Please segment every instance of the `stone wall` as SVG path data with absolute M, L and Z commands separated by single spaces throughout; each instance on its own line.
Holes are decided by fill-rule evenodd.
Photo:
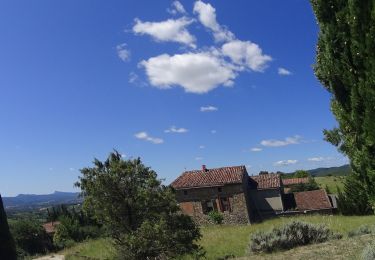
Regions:
M 223 223 L 226 224 L 249 224 L 249 219 L 246 199 L 242 184 L 231 184 L 233 185 L 228 185 L 213 187 L 200 188 L 185 190 L 177 190 L 177 199 L 179 202 L 180 207 L 183 213 L 192 216 L 195 221 L 200 224 L 211 224 L 211 220 L 209 219 L 208 215 L 204 214 L 202 206 L 202 201 L 211 200 L 216 200 L 225 197 L 229 199 L 230 209 L 232 210 L 221 212 L 224 218 Z

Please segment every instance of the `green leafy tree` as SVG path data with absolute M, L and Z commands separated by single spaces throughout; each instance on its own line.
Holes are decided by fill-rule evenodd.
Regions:
M 8 259 L 10 260 L 17 259 L 16 253 L 16 249 L 14 241 L 9 229 L 6 213 L 4 209 L 3 202 L 0 194 L 0 259 Z
M 350 158 L 353 178 L 362 185 L 369 201 L 375 197 L 375 91 L 375 2 L 371 0 L 311 0 L 312 5 L 320 28 L 319 39 L 317 47 L 317 57 L 315 71 L 317 77 L 332 95 L 331 102 L 331 109 L 338 122 L 338 127 L 331 130 L 324 130 L 325 139 L 337 147 L 343 153 Z M 359 194 L 351 194 L 345 188 L 342 196 L 358 198 Z
M 177 204 L 174 191 L 172 187 L 162 185 L 154 171 L 142 164 L 141 159 L 123 160 L 120 154 L 116 151 L 111 153 L 106 161 L 102 162 L 95 159 L 93 168 L 85 168 L 81 170 L 82 175 L 76 185 L 81 188 L 84 199 L 84 209 L 93 213 L 97 220 L 105 224 L 119 249 L 121 249 L 122 257 L 126 259 L 144 259 L 151 257 L 173 256 L 198 252 L 201 248 L 195 243 L 201 236 L 198 227 L 189 216 L 182 215 Z
M 309 173 L 307 171 L 303 170 L 296 170 L 294 174 L 294 177 L 297 178 L 304 178 L 309 176 Z
M 309 191 L 316 190 L 320 189 L 319 185 L 316 182 L 314 178 L 310 176 L 308 180 L 308 183 L 300 183 L 295 185 L 291 187 L 291 191 L 294 192 Z

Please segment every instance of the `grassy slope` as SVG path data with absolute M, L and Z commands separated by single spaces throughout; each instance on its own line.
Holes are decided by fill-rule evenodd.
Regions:
M 328 186 L 330 193 L 337 194 L 337 187 L 339 187 L 342 191 L 343 189 L 343 182 L 345 178 L 344 176 L 326 176 L 324 177 L 315 177 L 316 182 L 318 183 L 321 188 L 326 188 L 326 186 Z
M 268 230 L 275 226 L 281 225 L 294 219 L 315 223 L 326 223 L 331 229 L 345 234 L 349 231 L 355 229 L 361 225 L 366 224 L 375 224 L 375 216 L 356 217 L 334 216 L 322 216 L 316 215 L 314 216 L 302 216 L 290 218 L 278 218 L 266 221 L 259 224 L 239 226 L 208 226 L 202 228 L 203 237 L 200 243 L 206 250 L 208 259 L 214 259 L 228 255 L 232 255 L 238 257 L 245 257 L 247 254 L 247 247 L 249 242 L 249 238 L 252 233 L 262 230 Z M 344 256 L 358 256 L 358 252 L 361 251 L 367 241 L 365 238 L 358 240 L 358 238 L 352 239 L 346 238 L 342 240 L 329 242 L 324 244 L 307 246 L 276 254 L 264 256 L 256 256 L 260 259 L 268 259 L 274 257 L 274 259 L 282 259 L 286 256 L 292 254 L 296 256 L 294 259 L 316 259 L 320 259 L 319 254 L 330 259 L 345 259 L 348 257 L 335 258 L 341 255 Z M 95 259 L 111 259 L 113 256 L 113 249 L 107 240 L 97 240 L 80 244 L 63 252 L 67 256 L 66 260 L 84 259 L 88 257 Z M 353 248 L 353 243 L 358 243 Z

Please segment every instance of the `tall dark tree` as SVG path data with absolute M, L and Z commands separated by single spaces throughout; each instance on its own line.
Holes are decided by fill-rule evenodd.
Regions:
M 10 260 L 17 259 L 16 250 L 15 244 L 12 236 L 9 230 L 9 227 L 5 210 L 4 211 L 3 202 L 0 194 L 0 259 L 5 259 Z
M 173 189 L 167 186 L 162 185 L 155 172 L 143 164 L 140 159 L 124 160 L 118 152 L 113 152 L 104 163 L 96 159 L 92 168 L 85 168 L 81 170 L 82 175 L 76 185 L 80 187 L 85 198 L 84 203 L 84 209 L 94 213 L 96 219 L 106 225 L 111 233 L 123 259 L 156 259 L 173 258 L 179 255 L 200 252 L 200 247 L 195 243 L 201 236 L 198 227 L 189 216 L 180 214 Z
M 317 77 L 332 95 L 331 102 L 331 109 L 338 122 L 338 127 L 331 130 L 324 130 L 325 139 L 337 147 L 343 153 L 349 157 L 353 173 L 353 178 L 360 183 L 369 199 L 368 204 L 374 201 L 375 193 L 375 0 L 311 0 L 312 5 L 320 28 L 315 71 Z M 357 194 L 350 194 L 344 189 L 343 196 L 354 196 Z

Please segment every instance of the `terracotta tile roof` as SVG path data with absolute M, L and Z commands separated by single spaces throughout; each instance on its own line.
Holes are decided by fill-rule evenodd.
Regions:
M 271 173 L 272 174 L 263 174 L 256 176 L 250 176 L 250 186 L 253 188 L 261 189 L 265 189 L 280 188 L 281 186 L 281 179 L 279 174 L 275 174 Z
M 294 195 L 296 206 L 300 211 L 307 210 L 314 210 L 327 209 L 332 208 L 332 207 L 326 192 L 324 189 L 320 189 L 322 190 L 307 191 L 303 192 L 295 192 Z
M 298 178 L 282 179 L 282 181 L 284 186 L 294 185 L 302 183 L 307 183 L 309 182 L 309 178 L 305 177 L 307 178 Z
M 222 185 L 227 184 L 242 183 L 244 175 L 248 175 L 245 166 L 233 166 L 231 167 L 226 167 L 211 169 L 207 169 L 206 171 L 200 170 L 187 171 L 183 173 L 175 180 L 171 184 L 175 189 L 192 188 L 201 187 Z
M 56 222 L 49 222 L 42 225 L 46 232 L 49 233 L 54 233 L 56 228 L 60 223 L 59 221 L 54 221 Z

